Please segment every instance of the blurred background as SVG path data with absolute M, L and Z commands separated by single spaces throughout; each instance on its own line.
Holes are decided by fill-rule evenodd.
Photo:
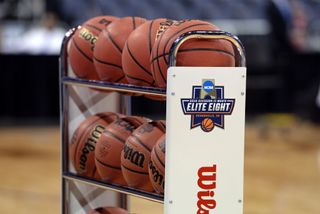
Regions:
M 70 0 L 0 0 L 0 57 L 2 76 L 1 80 L 2 94 L 5 105 L 0 105 L 0 120 L 7 124 L 13 124 L 29 122 L 58 122 L 58 57 L 63 36 L 68 29 L 77 25 L 94 16 L 105 14 L 122 17 L 135 15 L 151 19 L 161 17 L 176 19 L 191 18 L 207 20 L 215 24 L 221 28 L 238 36 L 246 47 L 248 72 L 247 109 L 248 116 L 271 112 L 294 113 L 300 118 L 316 122 L 320 120 L 320 111 L 316 104 L 316 98 L 319 90 L 320 78 L 319 60 L 320 56 L 320 4 L 318 0 L 243 0 L 234 2 L 230 0 L 177 0 L 173 1 L 147 0 L 136 1 L 132 0 L 111 0 L 107 1 L 97 0 L 90 1 L 80 0 L 76 4 Z
M 1 72 L 0 85 L 1 92 L 0 119 L 0 163 L 1 177 L 0 197 L 4 202 L 0 209 L 8 210 L 17 209 L 16 213 L 30 213 L 30 210 L 41 209 L 33 202 L 40 199 L 44 210 L 48 207 L 53 207 L 52 213 L 59 212 L 59 67 L 58 61 L 62 39 L 67 30 L 97 15 L 132 16 L 139 16 L 151 19 L 161 17 L 176 19 L 190 18 L 208 20 L 221 28 L 238 36 L 246 48 L 248 73 L 247 86 L 246 118 L 247 122 L 245 182 L 245 213 L 320 213 L 320 205 L 316 202 L 320 197 L 320 134 L 320 0 L 173 0 L 169 1 L 153 0 L 90 0 L 0 0 L 0 68 Z M 166 105 L 137 98 L 133 100 L 138 114 L 140 105 L 150 105 L 150 115 L 155 114 Z M 17 203 L 22 200 L 27 200 L 25 208 L 17 208 Z M 28 178 L 30 174 L 37 174 L 37 178 Z M 50 180 L 47 171 L 52 172 Z M 47 165 L 39 162 L 48 161 Z

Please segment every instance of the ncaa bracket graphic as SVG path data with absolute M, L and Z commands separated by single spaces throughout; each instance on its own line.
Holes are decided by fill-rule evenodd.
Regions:
M 215 79 L 202 79 L 202 84 L 192 86 L 192 98 L 181 98 L 181 105 L 184 115 L 191 115 L 191 123 L 190 128 L 192 129 L 201 126 L 201 129 L 206 132 L 209 132 L 213 130 L 215 126 L 224 129 L 224 119 L 225 115 L 231 115 L 233 111 L 235 103 L 235 99 L 231 98 L 224 98 L 224 86 L 219 86 L 215 84 Z

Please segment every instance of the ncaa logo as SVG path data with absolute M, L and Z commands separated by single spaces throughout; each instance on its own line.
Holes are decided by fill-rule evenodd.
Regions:
M 208 132 L 212 131 L 215 126 L 219 127 L 224 129 L 224 115 L 231 115 L 235 104 L 235 98 L 224 98 L 224 86 L 218 85 L 215 84 L 215 79 L 202 79 L 202 84 L 192 86 L 192 98 L 181 98 L 181 105 L 184 115 L 191 115 L 191 129 L 200 126 L 203 131 Z
M 206 80 L 203 84 L 202 86 L 204 91 L 208 93 L 212 92 L 214 89 L 214 85 L 213 81 L 209 80 Z

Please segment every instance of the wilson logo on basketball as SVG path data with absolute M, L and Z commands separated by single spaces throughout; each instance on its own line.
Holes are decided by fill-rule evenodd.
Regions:
M 150 133 L 154 128 L 155 127 L 151 124 L 148 123 L 138 129 L 138 133 L 142 134 L 146 133 Z
M 125 145 L 123 150 L 124 152 L 124 157 L 125 159 L 129 159 L 131 163 L 142 168 L 144 167 L 143 162 L 144 164 L 145 158 L 144 154 L 134 150 L 126 144 Z
M 88 160 L 87 155 L 95 150 L 95 146 L 97 141 L 100 137 L 105 128 L 106 127 L 99 124 L 98 123 L 92 130 L 89 137 L 87 139 L 83 148 L 81 152 L 80 161 L 80 169 L 85 170 L 86 168 L 87 158 Z
M 178 26 L 186 22 L 186 21 L 190 21 L 190 19 L 178 20 L 180 21 L 168 19 L 165 21 L 160 23 L 158 30 L 157 30 L 155 39 L 157 40 L 163 32 L 165 32 L 170 26 L 175 25 L 173 26 Z
M 224 129 L 224 115 L 231 115 L 233 111 L 235 103 L 235 99 L 231 98 L 224 98 L 224 87 L 215 85 L 215 79 L 202 79 L 202 85 L 192 86 L 192 98 L 182 98 L 181 101 L 182 110 L 185 115 L 191 115 L 191 129 L 200 126 L 203 131 L 208 132 L 212 131 L 215 126 L 219 127 Z
M 153 182 L 157 184 L 162 187 L 163 190 L 164 188 L 165 183 L 164 181 L 164 177 L 154 165 L 152 161 L 149 161 L 148 168 L 149 166 L 149 171 L 151 172 L 152 176 L 152 178 Z
M 113 21 L 111 21 L 107 19 L 103 18 L 97 22 L 100 24 L 102 24 L 106 27 Z
M 86 28 L 82 28 L 79 34 L 79 37 L 89 42 L 90 42 L 91 45 L 94 46 L 97 40 L 97 37 L 91 32 L 87 29 Z
M 163 32 L 175 22 L 176 21 L 168 19 L 165 21 L 160 23 L 158 30 L 157 30 L 155 39 L 157 40 Z
M 134 131 L 136 127 L 125 121 L 120 119 L 120 120 L 115 121 L 114 123 L 119 126 L 130 132 L 133 132 Z
M 198 185 L 201 189 L 197 194 L 198 199 L 197 204 L 197 214 L 209 214 L 210 210 L 215 209 L 217 204 L 215 198 L 214 200 L 216 185 L 216 178 L 217 168 L 215 164 L 211 166 L 203 167 L 199 168 L 198 173 L 198 179 L 197 183 Z

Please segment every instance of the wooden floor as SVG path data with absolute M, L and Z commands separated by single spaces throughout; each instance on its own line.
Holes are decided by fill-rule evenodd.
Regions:
M 268 118 L 248 124 L 246 130 L 244 214 L 320 214 L 320 128 L 296 121 L 272 119 Z M 24 127 L 20 128 L 0 128 L 0 213 L 34 214 L 39 213 L 53 214 L 60 213 L 60 158 L 59 131 L 58 127 L 34 128 Z M 150 210 L 151 206 L 140 200 L 132 212 L 137 213 L 146 213 L 154 214 L 161 213 L 161 205 L 157 205 L 154 209 Z M 143 207 L 142 211 L 138 211 L 139 207 Z

